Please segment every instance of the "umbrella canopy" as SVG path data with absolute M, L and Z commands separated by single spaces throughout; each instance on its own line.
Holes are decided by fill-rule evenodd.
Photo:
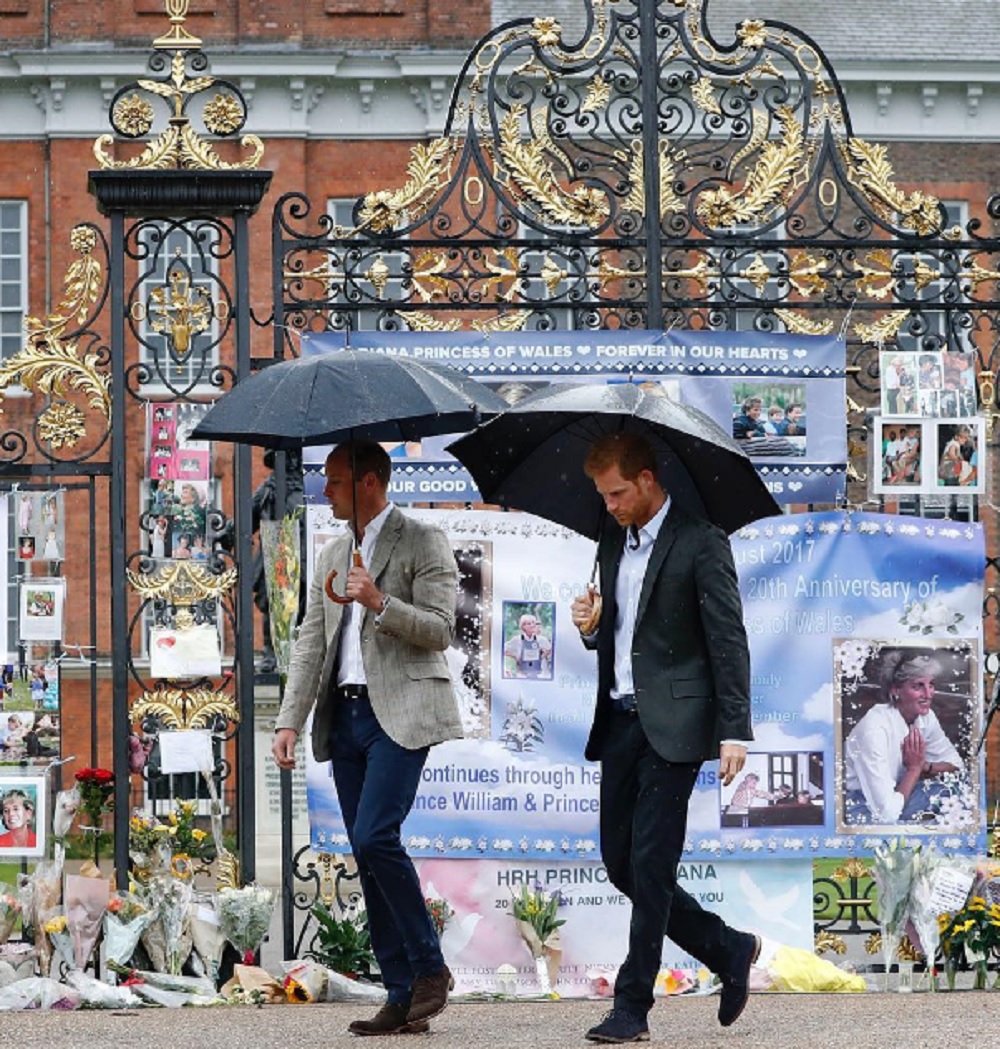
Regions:
M 558 383 L 529 396 L 449 446 L 448 450 L 469 469 L 484 500 L 528 511 L 595 539 L 599 536 L 604 514 L 603 501 L 582 471 L 585 458 L 593 441 L 606 433 L 634 431 L 645 435 L 656 452 L 660 466 L 659 478 L 672 499 L 691 512 L 706 517 L 730 533 L 755 520 L 781 513 L 780 509 L 742 450 L 722 428 L 698 409 L 675 402 L 659 392 L 628 383 L 607 385 Z
M 501 395 L 447 366 L 363 350 L 343 350 L 275 364 L 239 383 L 207 412 L 191 436 L 204 440 L 226 440 L 288 450 L 310 445 L 334 444 L 345 440 L 404 441 L 470 430 L 485 418 L 508 407 Z

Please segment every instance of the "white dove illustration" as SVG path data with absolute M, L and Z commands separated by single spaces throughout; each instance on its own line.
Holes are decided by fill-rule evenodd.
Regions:
M 744 869 L 739 876 L 740 888 L 749 907 L 760 919 L 763 927 L 779 925 L 798 930 L 799 924 L 787 917 L 787 913 L 798 901 L 800 894 L 800 887 L 795 885 L 780 895 L 765 894 Z

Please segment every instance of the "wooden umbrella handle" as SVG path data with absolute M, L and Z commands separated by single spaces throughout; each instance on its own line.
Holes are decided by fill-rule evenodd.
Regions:
M 328 573 L 325 583 L 325 592 L 329 599 L 339 605 L 345 605 L 351 603 L 354 599 L 335 593 L 333 589 L 333 582 L 339 573 L 334 569 Z M 353 550 L 353 565 L 356 567 L 362 567 L 363 563 L 360 549 Z

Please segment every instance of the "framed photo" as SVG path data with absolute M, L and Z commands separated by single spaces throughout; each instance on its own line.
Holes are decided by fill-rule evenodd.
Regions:
M 873 459 L 870 475 L 872 479 L 872 491 L 876 493 L 889 493 L 897 491 L 920 492 L 926 490 L 925 475 L 926 443 L 925 432 L 934 424 L 923 424 L 917 421 L 876 418 L 874 422 Z
M 979 771 L 975 756 L 980 707 L 975 640 L 956 637 L 926 641 L 852 638 L 834 640 L 836 823 L 838 833 L 923 834 L 955 834 L 976 832 L 980 824 Z
M 19 624 L 21 641 L 57 641 L 62 639 L 63 632 L 65 597 L 65 579 L 32 577 L 23 581 L 20 586 L 20 607 Z
M 46 850 L 47 804 L 46 781 L 43 776 L 0 776 L 0 856 L 22 857 L 43 856 Z
M 554 675 L 554 642 L 556 621 L 556 607 L 554 602 L 521 602 L 503 601 L 503 628 L 503 679 L 514 679 L 552 680 Z
M 985 420 L 981 418 L 968 418 L 935 422 L 934 428 L 935 491 L 953 490 L 955 494 L 975 494 L 985 492 L 985 471 L 982 467 L 982 459 L 985 449 Z

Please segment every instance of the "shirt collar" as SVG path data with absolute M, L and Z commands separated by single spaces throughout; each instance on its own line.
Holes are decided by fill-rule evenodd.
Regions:
M 374 544 L 383 526 L 394 508 L 394 504 L 390 501 L 384 509 L 367 524 L 364 530 L 364 541 L 369 544 Z
M 655 542 L 671 505 L 671 497 L 668 495 L 660 509 L 645 525 L 638 529 L 640 536 L 645 533 L 650 538 L 651 542 Z

